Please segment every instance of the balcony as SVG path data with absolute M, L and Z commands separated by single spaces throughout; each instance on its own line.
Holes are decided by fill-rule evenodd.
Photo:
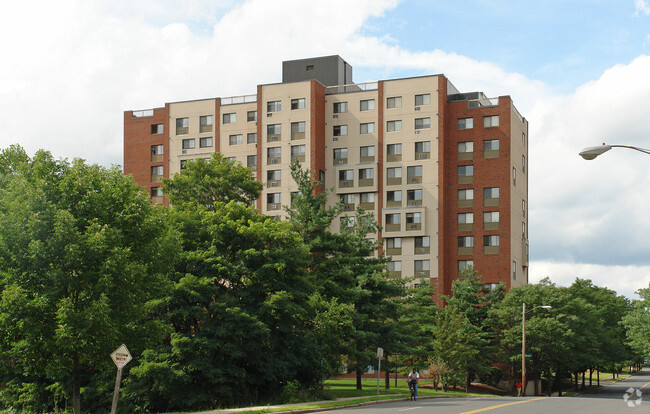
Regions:
M 221 106 L 237 104 L 249 103 L 253 103 L 257 101 L 257 96 L 258 95 L 255 94 L 251 95 L 246 95 L 221 98 L 220 103 Z

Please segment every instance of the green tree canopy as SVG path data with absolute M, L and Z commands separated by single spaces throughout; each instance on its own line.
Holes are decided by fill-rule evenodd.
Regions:
M 167 288 L 166 275 L 176 256 L 177 235 L 166 225 L 163 210 L 150 204 L 144 191 L 118 169 L 89 165 L 80 160 L 54 160 L 48 152 L 40 151 L 31 159 L 20 147 L 15 146 L 0 152 L 0 284 L 2 291 L 0 302 L 0 367 L 7 381 L 0 395 L 5 406 L 46 412 L 67 401 L 76 413 L 80 412 L 80 390 L 86 386 L 84 409 L 95 410 L 100 406 L 105 411 L 110 405 L 110 392 L 100 397 L 95 393 L 104 386 L 111 387 L 101 371 L 115 373 L 108 355 L 123 342 L 136 354 L 159 336 L 160 325 L 150 317 L 150 301 L 156 298 Z

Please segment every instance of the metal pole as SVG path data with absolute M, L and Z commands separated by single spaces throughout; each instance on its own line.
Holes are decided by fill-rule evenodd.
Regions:
M 522 305 L 522 375 L 521 388 L 522 386 L 521 395 L 525 397 L 526 383 L 526 368 L 525 345 L 525 314 L 526 310 L 525 309 L 526 306 L 524 302 Z
M 115 385 L 113 398 L 111 410 L 111 414 L 116 414 L 117 405 L 118 401 L 119 391 L 121 380 L 122 372 L 122 368 L 118 367 Z

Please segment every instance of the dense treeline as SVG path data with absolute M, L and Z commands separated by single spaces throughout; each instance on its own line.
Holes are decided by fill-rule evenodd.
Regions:
M 435 288 L 428 284 L 409 286 L 404 280 L 390 279 L 385 271 L 386 257 L 376 253 L 380 245 L 368 236 L 379 229 L 373 218 L 361 209 L 351 214 L 340 233 L 332 233 L 329 226 L 342 214 L 342 205 L 326 206 L 327 190 L 296 164 L 291 169 L 298 191 L 286 208 L 288 219 L 281 221 L 260 215 L 252 205 L 262 189 L 249 170 L 218 155 L 187 163 L 183 172 L 163 183 L 172 208 L 150 205 L 146 193 L 117 168 L 104 168 L 79 161 L 56 160 L 44 150 L 30 157 L 17 145 L 0 152 L 0 403 L 3 408 L 29 412 L 107 412 L 111 404 L 115 368 L 108 355 L 123 342 L 135 357 L 125 369 L 120 400 L 120 412 L 154 412 L 213 408 L 283 400 L 286 390 L 298 388 L 318 392 L 325 378 L 340 373 L 342 368 L 357 372 L 358 387 L 364 370 L 375 363 L 377 346 L 385 349 L 384 369 L 428 368 L 435 381 L 451 387 L 475 380 L 495 383 L 521 366 L 521 303 L 527 303 L 527 345 L 530 371 L 537 379 L 546 378 L 551 388 L 571 373 L 577 375 L 603 367 L 616 370 L 650 355 L 650 288 L 641 291 L 642 300 L 632 304 L 612 291 L 579 279 L 570 287 L 562 288 L 545 281 L 504 292 L 503 286 L 487 293 L 473 270 L 454 283 L 452 295 L 441 310 L 431 299 Z

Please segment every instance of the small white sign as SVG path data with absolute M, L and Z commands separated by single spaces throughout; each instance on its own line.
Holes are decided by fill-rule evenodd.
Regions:
M 379 347 L 377 349 L 377 356 L 378 358 L 382 358 L 383 356 L 383 348 Z
M 119 347 L 110 355 L 112 359 L 117 367 L 119 369 L 123 368 L 126 364 L 132 360 L 132 357 L 127 348 L 126 345 L 123 344 Z

